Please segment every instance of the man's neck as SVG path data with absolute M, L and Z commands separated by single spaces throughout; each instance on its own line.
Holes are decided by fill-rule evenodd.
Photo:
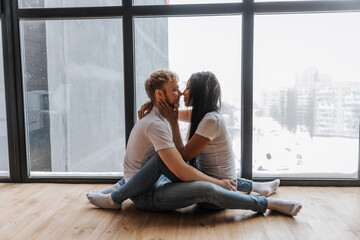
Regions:
M 153 106 L 159 109 L 159 102 L 157 102 L 153 104 Z

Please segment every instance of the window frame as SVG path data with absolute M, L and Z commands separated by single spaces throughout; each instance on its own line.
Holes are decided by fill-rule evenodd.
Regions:
M 238 3 L 194 4 L 170 5 L 133 5 L 132 0 L 123 0 L 122 6 L 108 7 L 49 8 L 28 8 L 18 9 L 18 0 L 3 0 L 0 12 L 2 23 L 6 106 L 9 149 L 9 157 L 10 179 L 0 179 L 1 182 L 48 182 L 71 183 L 112 183 L 120 177 L 114 176 L 107 177 L 90 175 L 86 176 L 59 176 L 29 177 L 28 173 L 25 131 L 22 77 L 19 22 L 22 19 L 34 20 L 65 19 L 100 18 L 122 17 L 123 21 L 123 31 L 124 85 L 125 127 L 126 141 L 128 140 L 131 130 L 136 121 L 136 109 L 134 65 L 134 41 L 133 18 L 138 17 L 154 17 L 232 15 L 242 15 L 242 43 L 241 69 L 241 112 L 241 170 L 241 176 L 249 179 L 253 179 L 252 172 L 253 97 L 253 65 L 254 31 L 254 14 L 280 14 L 346 12 L 356 11 L 360 13 L 360 2 L 352 0 L 340 1 L 309 1 L 287 2 L 254 2 L 254 0 L 244 0 Z M 311 186 L 360 186 L 360 170 L 358 169 L 358 178 L 353 180 L 335 179 L 308 180 L 291 178 L 282 180 L 282 185 Z M 255 178 L 254 180 L 263 181 L 267 178 Z M 360 153 L 359 155 L 359 168 L 360 168 Z

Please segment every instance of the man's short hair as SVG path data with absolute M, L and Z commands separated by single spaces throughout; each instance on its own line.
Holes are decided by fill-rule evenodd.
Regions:
M 145 81 L 145 89 L 148 96 L 153 103 L 155 102 L 155 90 L 159 89 L 163 91 L 163 86 L 166 82 L 170 81 L 174 81 L 178 82 L 178 78 L 177 74 L 169 70 L 159 70 L 157 71 L 152 73 L 149 78 Z

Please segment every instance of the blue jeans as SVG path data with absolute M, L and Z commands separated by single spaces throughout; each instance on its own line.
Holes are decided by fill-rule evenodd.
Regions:
M 201 181 L 187 182 L 182 182 L 168 169 L 159 156 L 156 153 L 144 166 L 144 167 L 125 184 L 123 179 L 118 183 L 123 186 L 112 193 L 111 196 L 115 203 L 120 204 L 128 198 L 134 198 L 134 202 L 137 207 L 144 210 L 157 211 L 167 211 L 185 207 L 199 203 L 208 208 L 217 209 L 227 208 L 230 209 L 249 209 L 258 212 L 264 213 L 267 208 L 267 199 L 262 196 L 253 196 L 227 190 L 217 185 L 210 183 Z M 252 181 L 238 178 L 238 190 L 244 192 L 251 192 Z

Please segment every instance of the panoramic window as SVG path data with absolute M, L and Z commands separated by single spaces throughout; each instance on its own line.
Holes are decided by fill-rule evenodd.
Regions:
M 18 0 L 19 9 L 20 8 L 54 8 L 75 7 L 91 7 L 110 6 L 118 6 L 122 5 L 122 0 Z
M 360 57 L 360 13 L 327 13 L 325 14 L 255 16 L 254 55 L 253 154 L 253 177 L 264 177 L 339 178 L 358 178 L 359 144 L 360 95 L 360 71 L 359 67 Z
M 171 69 L 179 75 L 179 87 L 182 92 L 192 72 L 212 71 L 220 82 L 222 94 L 222 113 L 227 124 L 236 160 L 236 169 L 247 177 L 262 178 L 278 178 L 294 180 L 324 180 L 339 184 L 359 182 L 360 71 L 358 66 L 360 53 L 360 8 L 356 1 L 349 1 L 343 6 L 339 0 L 120 0 L 15 0 L 4 5 L 11 11 L 1 12 L 2 30 L 3 37 L 5 61 L 0 51 L 0 178 L 9 178 L 11 169 L 13 181 L 27 181 L 31 178 L 45 180 L 53 178 L 75 181 L 117 178 L 123 175 L 123 162 L 129 130 L 137 120 L 137 111 L 148 99 L 144 89 L 144 82 L 152 72 L 161 69 Z M 179 123 L 184 144 L 187 140 L 189 123 Z M 253 127 L 241 133 L 242 119 L 245 127 L 251 120 Z M 6 110 L 15 108 L 10 121 Z M 181 97 L 180 110 L 192 109 L 185 107 Z M 9 148 L 8 138 L 13 141 Z M 91 12 L 82 10 L 91 7 Z M 70 8 L 64 12 L 60 8 Z M 246 167 L 241 171 L 241 163 Z
M 78 175 L 104 172 L 104 175 L 118 174 L 123 171 L 123 160 L 125 147 L 123 56 L 122 29 L 122 19 L 85 19 L 81 20 L 48 20 L 40 21 L 20 20 L 25 112 L 28 168 L 30 169 L 30 176 L 45 175 L 53 174 L 66 175 L 70 173 Z
M 184 91 L 187 81 L 192 73 L 203 71 L 211 71 L 216 75 L 221 85 L 222 97 L 222 113 L 225 119 L 232 139 L 233 147 L 236 157 L 236 165 L 238 172 L 240 167 L 240 143 L 241 69 L 241 16 L 218 16 L 214 17 L 186 17 L 152 18 L 136 18 L 134 22 L 135 30 L 135 61 L 136 83 L 136 102 L 137 110 L 148 98 L 144 89 L 144 82 L 148 77 L 150 73 L 161 68 L 168 68 L 178 73 L 180 90 Z M 185 141 L 188 130 L 188 124 L 182 123 L 180 126 L 183 138 Z M 186 109 L 183 104 L 183 98 L 180 99 L 181 109 Z
M 1 20 L 0 22 L 0 37 L 1 41 L 0 46 L 0 177 L 9 177 L 9 165 L 8 144 L 7 125 L 6 114 L 5 95 L 4 82 L 3 53 L 2 48 L 3 50 L 2 41 L 2 35 Z

